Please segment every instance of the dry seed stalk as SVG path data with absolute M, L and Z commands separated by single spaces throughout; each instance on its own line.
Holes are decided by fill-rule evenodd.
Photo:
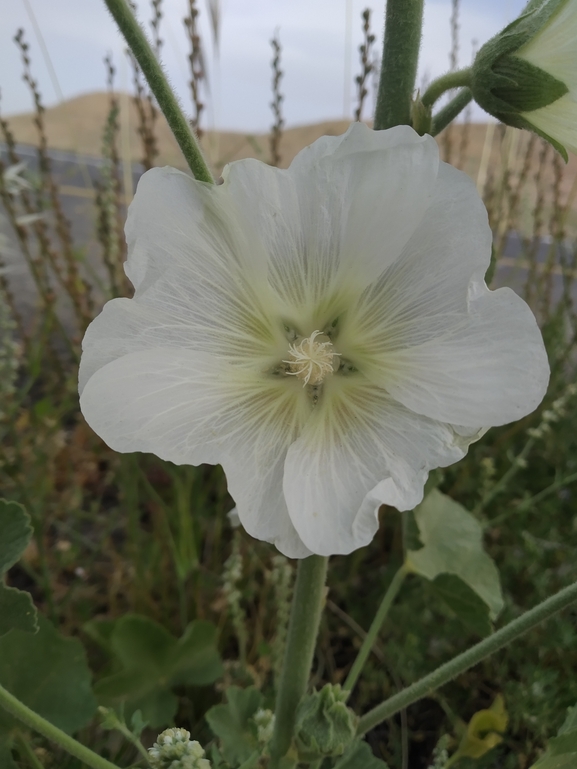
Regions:
M 203 57 L 201 41 L 198 30 L 197 19 L 199 12 L 196 6 L 196 0 L 189 0 L 189 14 L 183 21 L 190 43 L 190 51 L 188 58 L 190 68 L 191 78 L 189 82 L 194 112 L 190 122 L 192 128 L 200 139 L 204 133 L 200 127 L 201 114 L 204 109 L 204 105 L 200 97 L 201 86 L 206 77 Z
M 456 71 L 458 67 L 459 39 L 459 0 L 452 0 L 452 10 L 450 22 L 451 32 L 450 71 Z M 443 157 L 444 161 L 450 163 L 453 149 L 453 125 L 451 122 L 442 133 L 442 139 Z
M 375 35 L 370 33 L 370 18 L 371 10 L 368 8 L 362 12 L 364 41 L 359 47 L 361 66 L 361 74 L 355 77 L 355 81 L 358 88 L 358 105 L 355 111 L 355 121 L 359 122 L 362 118 L 362 112 L 365 99 L 368 94 L 366 83 L 374 68 L 374 62 L 372 58 L 372 47 L 375 41 Z
M 270 41 L 273 51 L 273 58 L 271 63 L 273 74 L 272 82 L 273 96 L 273 100 L 270 105 L 272 109 L 275 120 L 271 130 L 270 141 L 271 165 L 278 167 L 281 161 L 280 146 L 284 121 L 282 114 L 282 101 L 285 99 L 280 90 L 280 82 L 284 74 L 280 66 L 282 48 L 280 42 L 278 30 Z

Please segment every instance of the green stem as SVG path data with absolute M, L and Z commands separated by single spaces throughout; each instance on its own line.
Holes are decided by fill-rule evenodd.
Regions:
M 327 557 L 314 555 L 301 560 L 299 564 L 293 597 L 282 671 L 280 678 L 275 710 L 275 723 L 270 752 L 271 756 L 270 769 L 277 769 L 282 758 L 288 751 L 292 740 L 297 706 L 306 692 L 319 628 L 322 609 L 325 597 L 325 584 L 328 561 Z
M 387 0 L 385 19 L 385 30 L 382 62 L 375 114 L 374 125 L 375 130 L 385 129 L 398 125 L 411 125 L 411 106 L 417 70 L 422 31 L 423 9 L 424 0 Z
M 440 133 L 443 129 L 457 117 L 460 112 L 472 101 L 472 93 L 469 88 L 462 88 L 459 92 L 446 106 L 433 116 L 431 130 L 431 135 L 435 136 Z
M 446 91 L 460 87 L 469 87 L 471 78 L 471 68 L 464 69 L 450 72 L 438 78 L 431 83 L 423 94 L 421 98 L 423 105 L 428 106 L 432 106 Z
M 431 693 L 522 635 L 577 600 L 577 582 L 550 597 L 463 653 L 441 666 L 431 673 L 395 695 L 371 710 L 360 719 L 358 730 L 360 736 L 398 712 Z
M 354 687 L 358 679 L 376 641 L 380 630 L 397 595 L 409 571 L 403 565 L 398 569 L 385 593 L 377 612 L 350 671 L 342 688 L 350 693 Z
M 522 450 L 513 461 L 509 468 L 500 479 L 481 500 L 473 510 L 472 514 L 477 517 L 481 514 L 493 499 L 505 489 L 512 478 L 518 473 L 520 469 L 524 468 L 524 461 L 537 441 L 533 438 L 529 438 Z
M 200 181 L 214 183 L 214 180 L 207 166 L 187 120 L 181 109 L 176 97 L 147 39 L 145 34 L 125 0 L 105 0 L 107 6 L 138 63 L 176 139 L 195 178 Z
M 93 769 L 118 769 L 114 764 L 99 756 L 57 727 L 30 709 L 0 685 L 0 706 L 16 718 L 51 741 L 59 745 L 70 754 L 82 761 Z
M 44 768 L 28 741 L 18 732 L 16 735 L 16 747 L 20 756 L 26 759 L 28 763 L 35 769 L 44 769 Z

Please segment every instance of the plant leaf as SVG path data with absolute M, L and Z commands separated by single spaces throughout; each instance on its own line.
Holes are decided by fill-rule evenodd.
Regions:
M 37 713 L 68 733 L 73 733 L 86 724 L 93 716 L 97 705 L 91 690 L 91 674 L 87 664 L 84 649 L 78 640 L 61 636 L 46 618 L 38 614 L 39 630 L 35 635 L 14 629 L 0 639 L 0 683 L 10 692 Z M 19 723 L 0 708 L 0 739 Z
M 19 769 L 12 757 L 11 746 L 11 741 L 8 737 L 0 735 L 0 766 L 3 769 Z
M 388 765 L 383 761 L 374 756 L 370 747 L 365 741 L 359 741 L 353 743 L 338 760 L 334 766 L 334 769 L 388 769 Z
M 489 709 L 480 710 L 473 715 L 466 729 L 456 754 L 452 758 L 452 762 L 458 757 L 480 758 L 503 741 L 501 735 L 506 730 L 509 720 L 502 696 L 498 695 Z
M 173 684 L 183 685 L 207 685 L 212 683 L 222 676 L 223 670 L 221 659 L 216 646 L 217 629 L 211 622 L 197 620 L 189 624 L 182 637 L 178 641 L 170 663 L 170 679 Z
M 33 532 L 29 516 L 23 507 L 18 503 L 0 499 L 0 577 L 13 565 L 17 562 L 30 540 Z
M 0 582 L 0 638 L 14 628 L 24 632 L 34 633 L 38 631 L 37 613 L 32 601 L 30 594 L 7 586 Z
M 574 769 L 577 765 L 577 705 L 569 709 L 567 716 L 556 737 L 552 738 L 549 742 L 547 751 L 531 769 Z
M 215 706 L 208 710 L 205 716 L 212 731 L 221 740 L 221 751 L 225 760 L 234 767 L 249 760 L 258 746 L 254 726 L 250 721 L 263 702 L 263 695 L 254 687 L 243 689 L 232 685 L 226 691 L 227 703 Z
M 407 552 L 406 566 L 412 571 L 430 580 L 434 580 L 440 574 L 452 574 L 458 577 L 470 587 L 488 605 L 490 617 L 494 619 L 502 609 L 503 602 L 498 571 L 493 561 L 483 549 L 482 538 L 482 528 L 476 519 L 462 506 L 449 497 L 434 489 L 414 511 L 415 519 L 419 528 L 420 538 L 424 545 L 420 550 Z
M 481 637 L 490 636 L 492 629 L 489 614 L 489 607 L 472 588 L 455 575 L 442 573 L 437 576 L 432 583 L 434 591 L 455 613 L 467 628 Z

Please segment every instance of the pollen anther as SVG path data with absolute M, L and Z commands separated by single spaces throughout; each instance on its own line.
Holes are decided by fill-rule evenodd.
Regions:
M 320 384 L 327 374 L 333 373 L 338 364 L 334 357 L 341 355 L 336 353 L 330 340 L 321 332 L 317 330 L 308 337 L 289 345 L 289 360 L 282 360 L 290 367 L 286 374 L 296 376 L 303 381 L 303 386 Z M 320 335 L 323 341 L 316 341 Z

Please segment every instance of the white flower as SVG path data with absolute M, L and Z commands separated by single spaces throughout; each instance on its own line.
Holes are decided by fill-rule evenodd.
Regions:
M 153 769 L 211 769 L 211 762 L 205 758 L 205 752 L 199 742 L 190 740 L 191 735 L 187 730 L 179 728 L 168 728 L 158 736 L 158 740 L 149 751 L 149 762 Z
M 254 536 L 271 542 L 289 557 L 349 552 L 370 542 L 377 530 L 377 510 L 384 502 L 406 511 L 420 502 L 429 469 L 457 462 L 483 428 L 519 419 L 537 407 L 546 389 L 549 368 L 540 333 L 528 306 L 510 289 L 488 290 L 483 279 L 490 260 L 491 232 L 474 184 L 462 173 L 439 161 L 436 141 L 405 126 L 377 132 L 355 123 L 343 137 L 324 137 L 300 153 L 286 171 L 250 159 L 226 167 L 222 186 L 200 183 L 173 169 L 152 169 L 142 177 L 125 227 L 130 251 L 125 269 L 136 290 L 134 298 L 111 300 L 86 332 L 80 374 L 81 408 L 89 424 L 117 452 L 147 451 L 178 464 L 222 463 L 243 526 Z
M 566 85 L 568 92 L 555 101 L 548 105 L 532 111 L 521 113 L 521 116 L 543 133 L 551 137 L 572 152 L 577 154 L 577 0 L 566 0 L 537 34 L 514 54 L 541 69 Z

